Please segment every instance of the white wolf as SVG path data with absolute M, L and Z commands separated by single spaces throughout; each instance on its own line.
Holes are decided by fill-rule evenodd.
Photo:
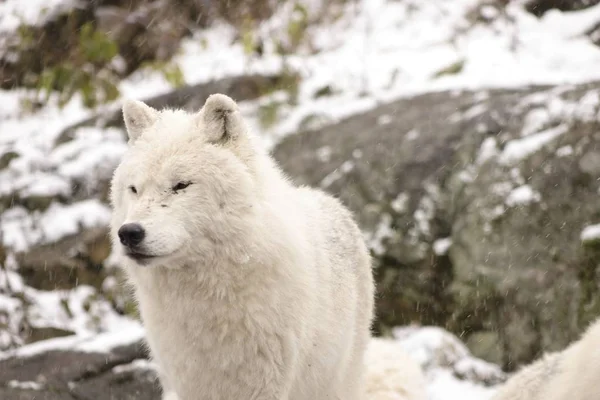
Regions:
M 289 182 L 268 154 L 255 144 L 233 99 L 217 93 L 209 97 L 201 111 L 193 115 L 180 110 L 156 110 L 139 101 L 127 101 L 122 108 L 130 145 L 111 182 L 112 223 L 111 232 L 114 248 L 134 288 L 152 356 L 159 368 L 165 398 L 187 400 L 350 400 L 363 398 L 364 354 L 369 338 L 373 314 L 374 286 L 370 258 L 361 233 L 349 211 L 338 200 L 318 190 L 295 186 Z
M 573 343 L 561 352 L 557 352 L 544 355 L 544 357 L 519 371 L 504 384 L 493 398 L 494 400 L 600 400 L 600 320 L 597 320 L 587 329 L 579 340 Z

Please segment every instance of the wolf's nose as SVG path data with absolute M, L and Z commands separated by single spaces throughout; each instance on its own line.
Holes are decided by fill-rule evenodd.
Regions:
M 139 245 L 143 240 L 145 236 L 145 231 L 141 225 L 137 223 L 128 223 L 121 226 L 118 231 L 118 235 L 120 240 L 123 245 L 129 247 L 133 247 Z

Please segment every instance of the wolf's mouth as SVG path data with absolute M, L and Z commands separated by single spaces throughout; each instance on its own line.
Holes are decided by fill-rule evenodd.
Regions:
M 126 256 L 135 260 L 139 262 L 144 262 L 156 257 L 157 256 L 133 251 L 129 250 L 125 252 Z

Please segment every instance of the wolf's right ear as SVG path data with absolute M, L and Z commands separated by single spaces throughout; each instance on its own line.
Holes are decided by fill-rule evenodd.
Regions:
M 199 125 L 201 125 L 209 141 L 214 143 L 229 140 L 233 140 L 246 133 L 246 126 L 241 115 L 237 104 L 233 99 L 225 95 L 216 93 L 209 96 L 204 105 L 197 115 Z
M 125 125 L 130 141 L 133 142 L 138 139 L 142 132 L 155 123 L 158 117 L 158 111 L 142 102 L 134 100 L 126 100 L 122 108 Z

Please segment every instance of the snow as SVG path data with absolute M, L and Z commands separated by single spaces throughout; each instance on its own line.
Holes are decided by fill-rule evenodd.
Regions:
M 324 146 L 318 149 L 317 150 L 317 156 L 321 162 L 328 162 L 331 158 L 332 151 L 330 146 Z
M 145 334 L 143 327 L 138 323 L 134 322 L 122 325 L 119 329 L 108 332 L 97 334 L 77 335 L 45 340 L 31 344 L 12 350 L 4 352 L 0 352 L 0 360 L 15 357 L 25 358 L 34 356 L 48 351 L 61 350 L 68 350 L 95 353 L 106 353 L 117 347 L 131 345 L 143 339 Z
M 406 133 L 406 137 L 405 135 L 406 140 L 410 141 L 414 140 L 418 138 L 420 134 L 418 130 L 414 129 L 413 129 Z
M 109 351 L 117 347 L 129 345 L 142 340 L 145 336 L 145 329 L 140 325 L 133 322 L 126 326 L 121 326 L 118 330 L 114 330 L 112 334 L 108 333 L 98 335 L 92 339 L 84 342 L 80 342 L 74 349 L 77 351 L 88 352 L 92 353 L 96 352 L 100 353 Z M 114 333 L 118 331 L 118 335 Z
M 110 219 L 110 208 L 96 199 L 89 199 L 68 205 L 52 203 L 46 211 L 35 213 L 31 216 L 23 207 L 13 207 L 0 216 L 0 221 L 2 225 L 2 238 L 4 245 L 15 251 L 26 251 L 31 245 L 54 243 L 63 238 L 78 233 L 82 228 L 106 227 Z
M 84 336 L 100 332 L 116 330 L 133 322 L 131 318 L 116 314 L 108 301 L 100 297 L 95 289 L 86 285 L 79 285 L 71 290 L 63 290 L 43 291 L 25 287 L 24 293 L 32 304 L 28 311 L 29 322 L 35 327 L 54 327 L 71 331 L 76 334 Z
M 580 237 L 583 242 L 591 242 L 600 241 L 600 224 L 596 224 L 594 225 L 590 225 L 585 227 L 582 231 Z
M 497 156 L 499 152 L 496 139 L 491 137 L 487 137 L 482 143 L 479 150 L 476 161 L 476 165 L 480 165 L 493 158 Z
M 457 337 L 438 327 L 430 327 L 403 326 L 393 329 L 393 335 L 407 353 L 423 368 L 428 384 L 427 388 L 429 400 L 480 399 L 484 400 L 491 398 L 495 391 L 494 386 L 504 381 L 506 377 L 498 366 L 473 357 L 467 348 Z
M 536 108 L 529 112 L 525 117 L 523 124 L 523 128 L 521 134 L 523 136 L 527 136 L 533 133 L 535 133 L 543 129 L 546 124 L 551 120 L 551 116 L 548 108 L 544 107 L 545 108 Z
M 53 175 L 42 173 L 44 172 L 37 172 L 29 176 L 31 180 L 31 184 L 24 186 L 19 192 L 22 197 L 49 196 L 61 196 L 68 197 L 71 193 L 71 188 L 68 180 L 64 178 Z
M 387 213 L 382 213 L 379 222 L 372 233 L 365 234 L 368 247 L 377 255 L 381 255 L 385 252 L 386 248 L 385 244 L 385 240 L 392 237 L 396 232 L 391 228 L 392 222 L 392 216 Z
M 563 146 L 557 149 L 556 154 L 559 157 L 566 157 L 572 155 L 574 152 L 574 150 L 572 146 L 568 145 L 564 146 Z
M 397 195 L 397 197 L 390 202 L 390 205 L 395 212 L 400 213 L 404 213 L 408 210 L 409 200 L 409 196 L 406 192 L 402 192 Z
M 386 125 L 392 122 L 393 121 L 393 117 L 389 115 L 385 114 L 378 117 L 377 121 L 378 125 Z
M 546 145 L 550 143 L 560 136 L 567 132 L 569 128 L 565 125 L 559 125 L 559 126 L 518 139 L 510 140 L 505 146 L 500 156 L 501 163 L 509 164 L 513 164 L 524 159 L 543 148 Z
M 447 254 L 449 250 L 452 245 L 452 239 L 448 237 L 447 238 L 443 238 L 435 240 L 433 244 L 434 253 L 438 256 L 443 256 Z
M 416 227 L 420 233 L 426 236 L 431 235 L 431 221 L 435 215 L 435 205 L 433 200 L 428 196 L 423 196 L 419 202 L 418 208 L 414 211 L 413 217 L 416 224 Z
M 31 390 L 41 390 L 43 387 L 43 385 L 37 382 L 29 381 L 21 381 L 11 380 L 10 382 L 9 380 L 7 386 L 10 388 L 20 389 Z
M 123 133 L 120 129 L 110 128 L 102 130 L 94 128 L 81 128 L 76 131 L 75 139 L 64 144 L 55 147 L 49 157 L 52 166 L 56 166 L 57 172 L 61 176 L 73 179 L 78 178 L 93 179 L 93 177 L 101 176 L 108 177 L 120 160 L 126 149 Z
M 332 121 L 372 108 L 381 102 L 422 92 L 457 88 L 514 87 L 528 84 L 573 83 L 600 78 L 600 71 L 595 67 L 600 61 L 600 49 L 581 33 L 600 12 L 600 5 L 579 12 L 553 13 L 553 17 L 537 18 L 526 12 L 520 4 L 509 3 L 503 12 L 493 12 L 490 5 L 481 10 L 490 22 L 472 22 L 466 15 L 479 3 L 475 0 L 456 0 L 445 2 L 362 0 L 348 6 L 343 16 L 323 27 L 313 25 L 306 33 L 315 52 L 302 47 L 296 53 L 286 56 L 287 65 L 301 73 L 298 103 L 282 120 L 266 131 L 267 141 L 295 131 L 299 123 L 308 116 L 325 112 Z M 245 57 L 241 43 L 231 45 L 234 34 L 228 26 L 220 25 L 185 41 L 181 54 L 176 59 L 190 83 L 252 72 L 275 72 L 284 67 L 281 58 L 275 53 L 273 39 L 284 37 L 290 15 L 289 9 L 284 8 L 260 27 L 258 36 L 264 41 L 264 56 Z M 160 87 L 159 92 L 167 89 L 146 76 L 144 85 L 124 84 L 126 95 L 151 94 L 149 86 Z M 462 70 L 439 77 L 435 73 L 462 60 Z M 333 88 L 334 95 L 314 99 L 315 91 L 326 86 Z M 484 111 L 485 105 L 478 105 L 467 113 L 471 118 Z M 308 11 L 315 13 L 321 8 L 322 2 L 314 1 Z M 386 124 L 391 116 L 383 116 L 378 123 Z M 577 36 L 566 25 L 576 28 Z
M 128 364 L 123 365 L 119 365 L 113 368 L 112 371 L 117 374 L 127 372 L 134 370 L 138 370 L 142 369 L 149 370 L 156 370 L 156 365 L 152 362 L 148 360 L 142 359 L 138 359 Z
M 77 1 L 71 0 L 5 0 L 0 3 L 0 33 L 9 32 L 14 32 L 20 24 L 36 25 L 41 23 L 49 17 L 72 8 L 77 4 Z
M 511 207 L 522 205 L 528 205 L 532 203 L 539 202 L 542 196 L 529 185 L 525 184 L 514 189 L 509 193 L 505 201 L 508 206 Z
M 341 165 L 329 174 L 322 179 L 320 186 L 323 188 L 327 188 L 347 174 L 353 170 L 355 165 L 352 161 L 344 161 Z
M 19 326 L 23 316 L 23 304 L 19 299 L 0 293 L 0 326 L 4 327 L 0 331 L 0 349 L 9 348 L 15 344 L 14 332 L 18 332 Z M 7 286 L 4 284 L 0 283 L 0 289 Z

